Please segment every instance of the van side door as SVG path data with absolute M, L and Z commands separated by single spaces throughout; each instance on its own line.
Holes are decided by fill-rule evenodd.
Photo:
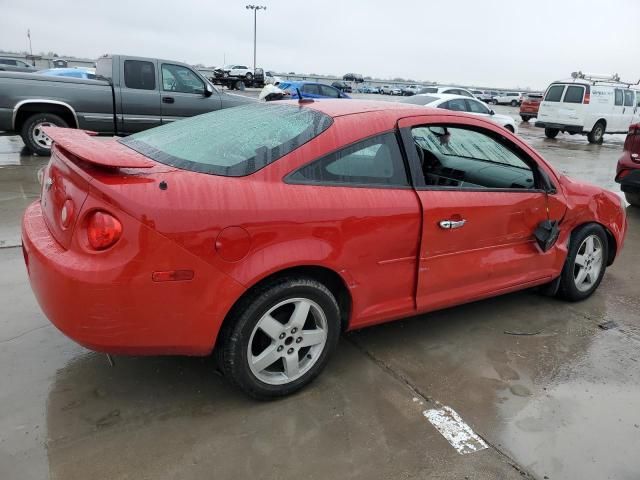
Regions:
M 123 133 L 133 133 L 155 127 L 160 125 L 161 119 L 160 97 L 158 75 L 157 61 L 150 59 L 125 59 L 120 66 L 120 110 L 121 114 L 119 130 Z
M 624 92 L 622 88 L 614 88 L 614 104 L 612 117 L 611 126 L 607 125 L 607 132 L 612 133 L 621 131 L 626 127 L 623 127 L 624 121 Z

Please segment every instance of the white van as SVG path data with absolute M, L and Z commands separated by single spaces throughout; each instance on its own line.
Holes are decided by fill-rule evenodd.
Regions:
M 535 127 L 545 128 L 545 135 L 549 138 L 555 138 L 560 131 L 572 134 L 586 134 L 590 143 L 601 143 L 605 133 L 627 133 L 630 124 L 640 121 L 640 89 L 636 86 L 620 82 L 618 76 L 590 76 L 579 72 L 570 80 L 553 82 L 547 89 L 540 106 Z

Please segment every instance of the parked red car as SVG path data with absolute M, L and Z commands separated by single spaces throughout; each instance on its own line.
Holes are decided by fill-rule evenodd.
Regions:
M 539 107 L 543 97 L 543 93 L 533 93 L 531 94 L 526 94 L 526 95 L 520 106 L 520 114 L 521 118 L 524 122 L 528 122 L 532 118 L 537 117 Z
M 630 126 L 627 136 L 625 140 L 623 154 L 617 163 L 616 182 L 620 184 L 623 191 L 628 202 L 632 205 L 640 207 L 640 123 Z
M 539 285 L 572 301 L 591 296 L 622 246 L 626 228 L 625 211 L 617 194 L 561 176 L 528 145 L 496 124 L 464 113 L 386 102 L 305 101 L 250 105 L 211 113 L 152 129 L 122 139 L 101 141 L 79 130 L 48 128 L 47 135 L 54 140 L 51 159 L 44 173 L 41 200 L 27 208 L 23 221 L 23 250 L 32 288 L 45 314 L 64 333 L 89 349 L 119 354 L 170 354 L 207 355 L 216 350 L 224 374 L 251 396 L 264 398 L 288 394 L 304 386 L 322 370 L 341 332 Z

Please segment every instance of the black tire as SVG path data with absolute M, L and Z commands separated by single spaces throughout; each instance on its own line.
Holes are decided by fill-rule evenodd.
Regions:
M 603 142 L 603 138 L 606 128 L 605 123 L 600 119 L 594 126 L 591 131 L 587 135 L 589 143 L 596 144 L 600 144 Z
M 514 107 L 518 106 L 518 101 L 514 100 L 513 99 L 510 103 L 511 106 Z
M 559 132 L 559 129 L 551 128 L 545 128 L 545 136 L 550 139 L 552 139 L 556 138 Z
M 521 118 L 523 122 L 528 122 L 531 118 L 530 116 L 522 115 L 521 114 Z
M 608 243 L 606 234 L 602 226 L 594 223 L 590 223 L 580 227 L 572 233 L 567 258 L 561 274 L 560 284 L 558 294 L 560 297 L 570 301 L 579 301 L 588 298 L 598 287 L 605 273 L 608 255 Z M 585 290 L 581 290 L 577 288 L 574 276 L 576 268 L 580 268 L 576 265 L 576 257 L 584 241 L 590 236 L 594 236 L 598 238 L 602 247 L 602 252 L 601 267 L 597 277 L 589 289 Z
M 249 72 L 247 72 L 245 76 L 245 79 L 249 82 L 251 82 L 253 79 L 253 75 Z
M 636 207 L 640 207 L 640 192 L 625 192 L 625 197 L 627 201 L 627 202 Z
M 68 123 L 63 119 L 57 115 L 49 113 L 36 113 L 27 118 L 22 127 L 21 132 L 21 136 L 27 148 L 32 152 L 41 156 L 48 156 L 51 152 L 51 148 L 41 141 L 37 141 L 39 130 L 43 125 L 51 125 L 61 127 L 69 127 Z
M 341 328 L 340 311 L 336 300 L 327 287 L 314 279 L 303 277 L 286 277 L 259 287 L 244 298 L 235 306 L 227 323 L 228 327 L 222 332 L 222 371 L 229 381 L 253 398 L 264 400 L 285 396 L 294 393 L 308 384 L 322 371 L 338 342 Z M 276 385 L 262 381 L 250 370 L 248 352 L 249 342 L 256 326 L 263 316 L 272 308 L 281 302 L 295 298 L 301 298 L 310 300 L 319 306 L 325 316 L 327 327 L 325 343 L 315 362 L 302 376 L 288 383 Z M 302 358 L 306 355 L 301 350 Z
M 492 99 L 491 102 L 493 105 L 498 105 L 498 101 L 496 99 Z

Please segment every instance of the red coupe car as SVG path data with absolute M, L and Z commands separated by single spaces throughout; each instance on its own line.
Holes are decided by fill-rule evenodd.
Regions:
M 100 140 L 79 130 L 51 128 L 46 132 L 54 141 L 51 159 L 43 174 L 42 198 L 27 209 L 23 219 L 23 250 L 32 288 L 46 316 L 66 335 L 90 349 L 109 353 L 207 355 L 215 351 L 225 376 L 251 396 L 265 398 L 289 394 L 310 382 L 324 367 L 342 332 L 535 286 L 573 301 L 591 296 L 622 246 L 626 228 L 625 210 L 614 193 L 561 176 L 528 145 L 498 125 L 464 113 L 384 102 L 308 100 L 249 105 L 203 115 L 118 139 Z

